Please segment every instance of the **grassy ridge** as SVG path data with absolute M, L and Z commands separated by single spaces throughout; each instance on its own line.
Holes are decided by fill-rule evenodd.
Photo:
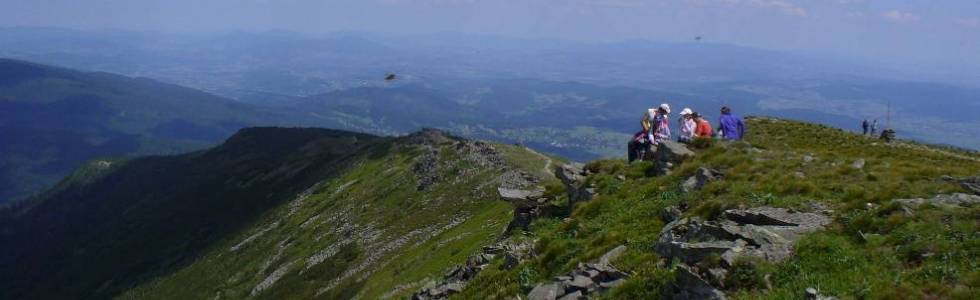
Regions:
M 511 205 L 497 199 L 495 190 L 499 183 L 497 177 L 504 171 L 499 167 L 482 165 L 469 157 L 470 153 L 451 142 L 439 143 L 436 167 L 424 174 L 437 177 L 436 184 L 419 189 L 418 160 L 434 150 L 405 144 L 404 138 L 375 148 L 343 175 L 329 179 L 311 190 L 311 194 L 270 211 L 247 229 L 216 244 L 191 265 L 171 275 L 161 277 L 124 294 L 119 298 L 160 299 L 243 298 L 252 296 L 270 299 L 295 298 L 318 298 L 333 299 L 357 296 L 363 299 L 404 298 L 428 282 L 440 279 L 444 271 L 453 265 L 463 263 L 468 255 L 478 252 L 481 246 L 494 242 L 510 220 Z M 493 145 L 504 156 L 506 168 L 517 168 L 540 176 L 546 163 L 540 155 L 515 146 Z M 283 275 L 266 289 L 255 289 L 277 272 Z M 322 257 L 322 262 L 310 263 L 312 257 Z
M 651 165 L 643 163 L 628 166 L 622 161 L 605 160 L 591 163 L 586 167 L 598 173 L 589 177 L 598 187 L 599 196 L 593 201 L 579 205 L 569 219 L 543 218 L 533 224 L 533 234 L 540 238 L 537 247 L 538 257 L 509 271 L 492 267 L 478 276 L 458 298 L 463 299 L 504 298 L 526 292 L 535 284 L 572 270 L 578 262 L 589 262 L 617 245 L 626 244 L 629 250 L 616 264 L 634 275 L 628 283 L 600 297 L 614 299 L 655 299 L 663 286 L 673 278 L 671 262 L 661 262 L 653 248 L 663 224 L 658 216 L 663 207 L 684 203 L 691 207 L 687 215 L 713 216 L 731 207 L 768 205 L 804 209 L 817 205 L 833 209 L 835 220 L 830 229 L 804 237 L 798 244 L 796 257 L 781 264 L 756 263 L 737 266 L 730 279 L 727 292 L 736 298 L 773 299 L 802 298 L 805 287 L 817 287 L 823 293 L 845 298 L 940 298 L 977 299 L 980 282 L 980 242 L 979 207 L 952 210 L 933 207 L 920 208 L 910 216 L 889 201 L 896 198 L 929 197 L 938 193 L 964 192 L 959 186 L 938 179 L 941 175 L 964 176 L 980 173 L 980 165 L 975 154 L 925 151 L 920 148 L 888 144 L 824 126 L 772 119 L 753 119 L 748 122 L 749 134 L 744 142 L 719 144 L 699 151 L 696 158 L 679 166 L 671 176 L 647 177 Z M 724 170 L 726 179 L 710 183 L 698 192 L 678 193 L 678 184 L 701 166 Z M 866 160 L 862 169 L 851 166 L 858 159 Z

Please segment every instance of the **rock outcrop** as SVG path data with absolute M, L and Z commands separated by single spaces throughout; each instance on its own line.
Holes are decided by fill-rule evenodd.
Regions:
M 591 200 L 596 195 L 595 187 L 587 182 L 587 173 L 581 164 L 567 164 L 561 166 L 555 170 L 555 175 L 564 185 L 569 198 L 567 206 L 569 213 L 573 209 L 575 204 L 579 202 Z
M 467 283 L 488 266 L 495 257 L 502 255 L 506 258 L 505 266 L 513 261 L 514 265 L 524 260 L 534 256 L 533 249 L 533 245 L 534 241 L 527 240 L 522 242 L 504 242 L 489 246 L 484 247 L 482 253 L 476 254 L 469 257 L 464 265 L 458 265 L 451 268 L 445 273 L 442 281 L 430 287 L 426 287 L 421 289 L 412 295 L 411 299 L 416 300 L 448 299 L 449 296 L 461 292 Z
M 957 178 L 949 176 L 943 176 L 942 179 L 951 182 L 957 183 L 966 190 L 976 195 L 980 195 L 980 176 L 967 177 L 963 177 Z
M 541 207 L 547 204 L 549 199 L 543 197 L 544 193 L 544 188 L 540 187 L 535 187 L 531 189 L 512 189 L 500 187 L 497 192 L 500 198 L 511 203 L 514 206 L 513 219 L 506 229 L 508 233 L 515 229 L 519 229 L 528 230 L 528 227 L 533 220 L 538 217 L 541 211 Z
M 922 205 L 927 204 L 939 207 L 951 208 L 964 207 L 971 207 L 980 204 L 980 196 L 960 193 L 955 193 L 953 194 L 943 194 L 937 195 L 932 198 L 895 199 L 894 201 L 906 207 L 915 208 Z
M 796 212 L 783 208 L 765 207 L 727 210 L 719 220 L 703 220 L 696 217 L 676 219 L 665 226 L 655 247 L 657 252 L 667 260 L 679 260 L 683 265 L 678 269 L 677 280 L 664 290 L 667 299 L 724 299 L 724 294 L 716 287 L 711 284 L 721 282 L 727 271 L 741 257 L 753 257 L 775 262 L 783 261 L 791 257 L 793 244 L 802 234 L 818 230 L 830 223 L 831 219 L 823 214 Z M 700 264 L 710 257 L 721 257 L 721 266 L 708 266 L 701 268 Z
M 553 281 L 539 284 L 528 293 L 528 299 L 535 300 L 578 299 L 587 299 L 590 294 L 612 288 L 625 282 L 629 275 L 617 269 L 609 263 L 626 251 L 626 246 L 621 245 L 611 250 L 602 256 L 597 263 L 580 263 L 576 269 L 565 275 L 555 277 Z
M 676 165 L 694 156 L 696 154 L 687 148 L 684 144 L 668 140 L 662 142 L 657 146 L 653 157 L 655 165 L 655 172 L 657 176 L 668 175 L 670 174 L 670 170 Z

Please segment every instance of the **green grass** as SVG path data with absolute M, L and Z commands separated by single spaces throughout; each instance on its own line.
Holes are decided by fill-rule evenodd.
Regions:
M 580 204 L 567 221 L 560 216 L 536 221 L 531 232 L 540 239 L 537 246 L 538 257 L 511 270 L 490 270 L 480 274 L 460 296 L 464 299 L 502 299 L 528 290 L 519 280 L 532 273 L 532 282 L 541 282 L 569 271 L 578 263 L 594 260 L 605 251 L 621 244 L 629 246 L 626 254 L 614 264 L 634 275 L 628 283 L 599 297 L 611 299 L 655 299 L 661 289 L 673 276 L 670 262 L 661 262 L 653 248 L 663 224 L 657 216 L 664 207 L 684 202 L 692 208 L 686 214 L 707 217 L 716 216 L 729 207 L 766 205 L 806 209 L 813 203 L 821 203 L 835 210 L 835 221 L 827 230 L 806 236 L 798 244 L 796 257 L 780 264 L 758 262 L 739 264 L 732 272 L 727 292 L 737 299 L 776 299 L 801 298 L 804 288 L 815 287 L 824 293 L 847 299 L 872 298 L 942 298 L 977 299 L 980 273 L 977 263 L 980 253 L 979 222 L 980 208 L 958 209 L 922 208 L 909 217 L 889 202 L 894 198 L 927 197 L 940 193 L 963 192 L 962 188 L 939 179 L 941 175 L 966 176 L 980 173 L 980 162 L 941 153 L 894 146 L 829 127 L 774 119 L 753 119 L 748 122 L 750 133 L 745 142 L 719 143 L 698 151 L 696 158 L 680 165 L 670 177 L 647 177 L 651 164 L 641 163 L 628 166 L 620 160 L 593 161 L 586 167 L 598 173 L 588 178 L 598 186 L 599 196 L 593 201 Z M 683 194 L 676 191 L 680 182 L 702 166 L 721 169 L 726 179 L 708 184 L 700 191 Z M 857 158 L 867 161 L 862 169 L 851 168 Z M 804 162 L 803 155 L 815 157 L 814 161 Z M 972 153 L 956 152 L 955 154 L 976 157 Z M 626 182 L 616 179 L 617 175 L 626 176 Z M 773 289 L 766 287 L 766 276 Z
M 188 267 L 135 288 L 120 297 L 145 299 L 166 298 L 199 299 L 216 297 L 239 299 L 249 297 L 253 288 L 282 266 L 287 266 L 283 276 L 269 288 L 256 293 L 256 297 L 269 299 L 298 298 L 344 299 L 356 296 L 363 299 L 406 298 L 426 283 L 439 280 L 449 267 L 464 263 L 466 258 L 497 239 L 510 220 L 512 206 L 497 199 L 495 179 L 502 170 L 475 166 L 450 144 L 441 145 L 438 167 L 433 172 L 440 183 L 424 190 L 418 190 L 413 169 L 416 159 L 427 150 L 394 142 L 375 149 L 342 175 L 325 182 L 293 212 L 289 202 L 269 212 L 248 229 L 219 243 Z M 494 145 L 507 159 L 510 166 L 540 174 L 545 163 L 541 156 L 515 146 Z M 335 246 L 337 251 L 320 263 L 306 270 L 307 259 L 321 250 Z M 238 251 L 228 249 L 277 221 L 279 225 L 268 230 Z M 349 225 L 353 230 L 336 230 Z M 451 225 L 453 219 L 466 220 Z

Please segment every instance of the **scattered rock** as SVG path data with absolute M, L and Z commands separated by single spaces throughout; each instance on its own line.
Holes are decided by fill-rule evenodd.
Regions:
M 553 282 L 539 284 L 528 294 L 529 299 L 588 299 L 588 295 L 600 291 L 612 288 L 623 284 L 629 275 L 615 268 L 609 263 L 626 251 L 626 246 L 621 245 L 609 251 L 602 256 L 597 263 L 579 264 L 576 269 L 565 275 L 555 277 Z M 552 295 L 554 290 L 553 298 L 535 298 L 538 297 L 548 297 Z
M 560 287 L 558 283 L 550 283 L 544 284 L 542 283 L 533 288 L 528 295 L 528 300 L 555 300 L 561 295 L 559 294 L 564 294 L 563 288 Z
M 798 171 L 794 173 L 795 178 L 804 179 L 806 178 L 806 174 L 802 172 Z
M 600 256 L 599 265 L 610 265 L 611 261 L 616 259 L 624 253 L 627 249 L 625 245 L 620 245 L 606 253 L 601 257 Z
M 683 214 L 681 210 L 676 206 L 668 206 L 663 209 L 660 216 L 662 221 L 669 223 L 674 221 L 680 218 Z
M 514 265 L 527 258 L 533 256 L 533 240 L 524 240 L 520 242 L 504 242 L 489 246 L 483 247 L 482 253 L 473 255 L 468 258 L 465 265 L 458 265 L 451 268 L 444 273 L 443 281 L 432 286 L 423 288 L 416 292 L 410 299 L 417 300 L 446 299 L 452 295 L 461 292 L 468 281 L 472 280 L 477 274 L 488 266 L 493 258 L 497 255 L 503 254 L 507 260 L 511 259 L 515 260 Z
M 980 196 L 960 193 L 956 193 L 952 194 L 941 194 L 929 199 L 918 198 L 910 199 L 896 199 L 894 201 L 908 207 L 917 207 L 924 204 L 930 204 L 935 206 L 948 208 L 967 207 L 971 207 L 980 203 Z
M 722 173 L 716 170 L 702 167 L 696 171 L 695 175 L 692 176 L 686 179 L 684 183 L 683 182 L 680 189 L 684 192 L 688 192 L 701 189 L 703 186 L 709 182 L 718 180 L 722 178 Z
M 957 183 L 966 190 L 971 192 L 975 195 L 980 195 L 980 176 L 966 177 L 956 178 L 949 176 L 943 176 L 943 180 L 952 182 Z
M 817 289 L 810 287 L 809 287 L 805 289 L 804 299 L 809 300 L 837 300 L 838 298 L 831 296 L 824 296 L 820 294 L 819 293 Z
M 655 247 L 657 252 L 668 261 L 675 259 L 682 262 L 677 271 L 676 281 L 665 293 L 667 299 L 724 299 L 724 295 L 715 287 L 722 287 L 727 271 L 740 257 L 755 257 L 774 262 L 784 261 L 792 256 L 792 245 L 802 234 L 824 228 L 832 220 L 824 214 L 797 212 L 782 208 L 768 207 L 757 207 L 746 209 L 733 209 L 725 211 L 720 219 L 706 221 L 696 217 L 676 219 L 665 226 Z M 722 268 L 713 267 L 695 268 L 688 267 L 699 265 L 709 257 L 720 255 Z
M 862 158 L 854 161 L 851 165 L 852 168 L 857 169 L 863 169 L 865 165 L 866 161 Z
M 727 299 L 722 291 L 718 290 L 703 279 L 686 265 L 679 265 L 676 270 L 675 276 L 675 280 L 672 284 L 667 285 L 662 297 L 664 300 L 671 300 L 675 299 L 679 300 L 696 299 Z
M 804 162 L 805 163 L 810 163 L 814 161 L 815 159 L 815 157 L 811 155 L 804 155 L 802 158 L 802 159 Z
M 584 294 L 580 291 L 576 291 L 565 295 L 558 299 L 561 300 L 572 300 L 585 299 L 589 299 L 586 297 L 582 295 Z

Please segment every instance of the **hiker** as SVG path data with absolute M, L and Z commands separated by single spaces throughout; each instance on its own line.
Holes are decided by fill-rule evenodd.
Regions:
M 878 121 L 875 119 L 872 124 L 870 128 L 871 132 L 871 136 L 875 136 L 877 132 L 878 126 Z
M 643 160 L 648 152 L 650 152 L 650 148 L 652 136 L 650 133 L 652 128 L 653 121 L 652 120 L 656 113 L 655 109 L 651 108 L 642 115 L 641 122 L 641 131 L 634 134 L 628 145 L 628 162 L 631 163 L 638 159 Z
M 647 136 L 646 131 L 640 131 L 635 134 L 628 144 L 628 162 L 631 163 L 636 160 L 643 160 L 650 149 L 649 144 L 647 140 Z
M 732 113 L 730 108 L 726 106 L 721 108 L 721 116 L 719 122 L 719 131 L 723 134 L 722 137 L 725 140 L 739 140 L 743 137 L 745 128 L 743 121 Z
M 649 140 L 655 145 L 656 145 L 664 141 L 670 140 L 671 132 L 670 134 L 669 123 L 670 106 L 664 102 L 657 108 L 648 110 L 649 115 L 650 113 L 651 127 L 649 133 Z
M 696 124 L 696 128 L 694 132 L 694 137 L 699 138 L 703 137 L 708 138 L 712 138 L 712 129 L 711 124 L 699 113 L 695 112 L 691 115 Z
M 689 143 L 693 139 L 695 130 L 697 125 L 692 116 L 693 112 L 690 108 L 684 108 L 680 114 L 679 123 L 680 133 L 678 136 L 678 141 L 684 143 Z
M 864 119 L 862 123 L 863 134 L 861 135 L 868 135 L 869 131 L 869 127 L 870 125 L 867 119 Z

